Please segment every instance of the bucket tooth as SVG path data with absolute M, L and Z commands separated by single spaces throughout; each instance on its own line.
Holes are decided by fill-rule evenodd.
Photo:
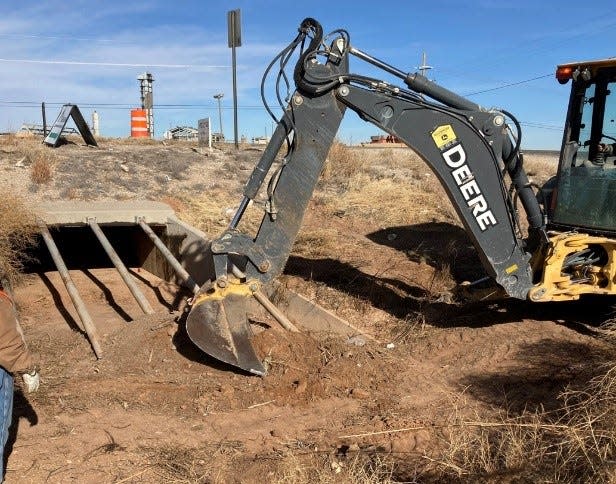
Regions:
M 187 319 L 186 327 L 188 335 L 195 345 L 207 354 L 219 360 L 242 369 L 253 374 L 261 376 L 265 375 L 266 370 L 256 353 L 251 341 L 253 334 L 247 318 L 247 301 L 252 295 L 243 291 L 239 293 L 228 292 L 224 293 L 217 289 L 210 289 L 200 293 L 196 298 Z

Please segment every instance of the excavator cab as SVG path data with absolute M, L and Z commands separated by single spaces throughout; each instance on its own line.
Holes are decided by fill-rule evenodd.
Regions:
M 563 84 L 572 82 L 571 91 L 557 176 L 545 184 L 541 192 L 547 217 L 547 232 L 549 239 L 543 250 L 535 253 L 534 273 L 541 279 L 529 293 L 529 298 L 535 302 L 576 300 L 583 294 L 616 295 L 616 58 L 559 65 L 556 71 L 556 79 Z
M 598 235 L 613 236 L 616 232 L 616 59 L 564 64 L 557 67 L 556 77 L 562 84 L 572 80 L 572 86 L 555 192 L 549 208 L 550 226 L 558 230 L 578 230 Z

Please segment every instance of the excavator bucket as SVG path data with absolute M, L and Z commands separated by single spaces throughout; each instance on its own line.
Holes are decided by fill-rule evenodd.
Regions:
M 267 372 L 256 353 L 251 342 L 253 335 L 247 316 L 247 303 L 251 293 L 233 292 L 233 287 L 228 291 L 208 285 L 208 288 L 204 287 L 195 298 L 190 312 L 187 319 L 186 327 L 188 335 L 195 345 L 212 357 L 256 375 L 263 376 Z

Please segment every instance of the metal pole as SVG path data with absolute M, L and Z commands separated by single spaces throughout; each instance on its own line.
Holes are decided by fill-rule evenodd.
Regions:
M 39 225 L 44 241 L 51 255 L 55 265 L 64 283 L 68 293 L 81 320 L 85 331 L 97 358 L 102 358 L 102 351 L 98 339 L 97 330 L 87 309 L 75 285 L 56 245 L 45 223 L 41 221 Z
M 289 320 L 267 297 L 262 291 L 257 291 L 253 293 L 256 300 L 274 317 L 283 328 L 289 331 L 294 332 L 299 332 L 298 328 L 292 323 Z
M 221 135 L 221 137 L 224 137 L 224 133 L 222 125 L 222 120 L 221 101 L 221 97 L 218 97 L 218 103 L 219 123 L 219 127 Z
M 152 314 L 155 312 L 152 308 L 149 303 L 132 278 L 126 267 L 117 254 L 104 234 L 94 218 L 89 218 L 88 223 L 91 228 L 115 267 L 142 309 L 147 314 Z
M 241 46 L 241 14 L 240 9 L 237 9 L 227 12 L 228 34 L 228 45 L 232 50 L 232 66 L 233 88 L 234 123 L 234 140 L 235 148 L 239 149 L 237 110 L 237 77 L 236 72 L 237 68 L 236 57 L 236 47 Z
M 146 222 L 141 217 L 137 219 L 140 226 L 149 237 L 165 258 L 171 265 L 178 275 L 189 287 L 196 295 L 200 288 L 180 263 Z
M 224 134 L 222 122 L 221 100 L 225 94 L 221 93 L 220 93 L 213 96 L 218 102 L 219 123 L 219 129 L 221 137 L 222 138 L 224 139 Z
M 235 44 L 232 48 L 232 59 L 233 81 L 233 94 L 234 116 L 234 134 L 235 148 L 237 149 L 239 148 L 238 133 L 238 127 L 237 104 L 237 86 L 236 63 L 236 49 Z
M 300 332 L 298 328 L 272 303 L 264 292 L 260 289 L 253 292 L 253 295 L 258 302 L 274 317 L 283 328 L 293 332 Z M 245 279 L 245 274 L 236 266 L 232 264 L 231 268 L 234 276 L 240 279 Z
M 43 135 L 45 139 L 47 135 L 46 113 L 45 104 L 46 103 L 42 102 L 42 113 L 43 131 Z

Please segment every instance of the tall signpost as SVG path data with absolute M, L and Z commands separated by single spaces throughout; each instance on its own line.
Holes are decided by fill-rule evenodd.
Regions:
M 241 28 L 240 9 L 235 9 L 237 10 L 228 11 L 227 15 L 228 29 L 228 45 L 232 50 L 232 66 L 233 88 L 234 125 L 234 138 L 235 148 L 239 149 L 238 138 L 237 101 L 237 87 L 236 64 L 236 47 L 241 46 Z

